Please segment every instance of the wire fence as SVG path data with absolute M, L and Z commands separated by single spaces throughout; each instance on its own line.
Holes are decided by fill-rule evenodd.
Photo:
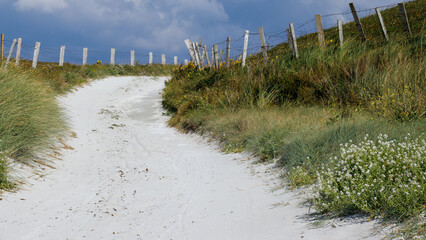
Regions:
M 323 26 L 325 34 L 325 39 L 330 42 L 339 42 L 339 35 L 337 24 L 338 20 L 342 21 L 345 38 L 360 36 L 353 20 L 352 12 L 348 8 L 348 11 L 337 13 L 329 14 L 321 16 Z M 302 49 L 309 46 L 313 46 L 318 43 L 316 24 L 316 19 L 312 18 L 294 25 L 295 33 L 298 43 L 298 48 Z M 362 21 L 368 21 L 368 24 L 364 24 L 364 29 L 365 33 L 369 39 L 376 38 L 381 38 L 381 26 L 376 16 L 376 8 L 370 8 L 368 9 L 358 9 L 357 12 Z M 396 7 L 399 4 L 392 4 L 383 6 L 376 7 L 383 12 L 383 17 L 388 33 L 402 33 L 403 31 L 400 14 Z M 407 13 L 410 24 L 414 25 L 413 31 L 420 31 L 423 27 L 425 23 L 426 10 L 426 1 L 422 0 L 418 0 L 415 6 L 410 4 L 414 1 L 407 2 Z M 281 45 L 288 43 L 287 29 L 280 29 L 275 32 L 264 32 L 267 49 L 271 49 Z M 41 43 L 38 59 L 38 62 L 59 62 L 60 51 L 60 47 L 45 46 Z M 241 59 L 244 48 L 244 33 L 231 37 L 230 59 L 234 60 Z M 99 62 L 106 63 L 110 63 L 111 54 L 111 50 L 98 50 L 88 49 L 87 60 L 87 64 L 93 64 Z M 247 52 L 247 56 L 256 55 L 261 52 L 262 48 L 258 31 L 250 31 Z M 65 52 L 65 62 L 76 64 L 83 64 L 83 49 L 75 49 L 66 47 Z M 21 45 L 20 59 L 32 61 L 34 54 L 34 45 L 24 39 Z M 222 52 L 220 62 L 226 61 L 227 40 L 215 43 L 207 44 L 208 54 L 213 63 L 213 46 L 217 45 L 220 52 Z M 131 55 L 130 51 L 122 51 L 120 50 L 115 52 L 115 64 L 125 65 L 130 63 L 131 59 Z M 141 53 L 135 52 L 135 64 L 149 64 L 149 53 Z M 5 58 L 7 55 L 14 39 L 8 38 L 4 38 L 4 44 Z M 163 62 L 161 54 L 153 53 L 152 64 L 159 64 Z M 184 59 L 191 59 L 189 52 L 187 55 L 178 57 L 178 64 L 184 63 Z M 166 64 L 175 64 L 174 57 L 166 56 Z M 288 47 L 282 51 L 289 51 Z
M 41 43 L 37 62 L 59 63 L 60 55 L 60 47 L 45 46 Z M 104 63 L 109 64 L 111 57 L 111 50 L 96 50 L 88 49 L 87 60 L 87 64 Z M 65 47 L 64 61 L 70 63 L 78 65 L 83 64 L 83 49 L 76 49 Z M 29 45 L 31 44 L 23 38 L 20 49 L 20 59 L 25 60 L 32 61 L 34 56 L 35 45 Z M 131 63 L 131 52 L 130 51 L 115 51 L 115 64 L 126 65 Z M 144 65 L 149 63 L 149 52 L 141 53 L 135 52 L 135 64 Z M 11 49 L 13 39 L 5 35 L 4 42 L 4 57 L 7 57 Z M 152 64 L 162 64 L 162 53 L 153 53 Z M 166 64 L 174 64 L 175 56 L 169 58 L 166 54 Z M 13 62 L 16 58 L 17 46 L 15 45 L 13 53 L 11 57 Z M 178 64 L 183 63 L 183 59 L 180 59 L 180 63 L 178 60 Z
M 348 8 L 348 10 L 343 12 L 324 15 L 321 16 L 322 24 L 325 34 L 325 38 L 328 43 L 339 43 L 339 38 L 338 21 L 340 20 L 343 25 L 343 32 L 346 38 L 355 38 L 359 37 L 359 33 L 355 25 L 352 11 Z M 315 17 L 294 25 L 295 33 L 299 49 L 311 47 L 318 44 L 318 37 Z M 357 13 L 363 25 L 363 29 L 368 40 L 377 39 L 383 39 L 381 27 L 380 23 L 377 17 L 376 8 L 371 8 L 367 9 L 357 9 Z M 403 22 L 401 20 L 401 14 L 398 9 L 398 3 L 377 7 L 382 13 L 388 34 L 404 34 Z M 417 1 L 408 1 L 405 5 L 408 18 L 414 32 L 420 32 L 423 28 L 425 24 L 426 10 L 426 1 L 422 0 Z M 271 49 L 281 45 L 288 44 L 288 40 L 287 29 L 281 29 L 275 32 L 264 32 L 266 48 Z M 243 43 L 244 35 L 231 36 L 230 60 L 234 60 L 241 59 L 244 48 Z M 262 46 L 258 31 L 250 31 L 247 52 L 247 56 L 256 55 L 262 51 Z M 214 45 L 224 52 L 220 57 L 219 62 L 226 61 L 227 40 L 224 41 L 210 44 L 207 48 L 212 51 Z M 212 52 L 209 52 L 209 57 L 212 58 Z M 291 51 L 288 47 L 285 51 Z M 187 58 L 191 58 L 189 53 Z M 417 2 L 415 5 L 411 3 Z

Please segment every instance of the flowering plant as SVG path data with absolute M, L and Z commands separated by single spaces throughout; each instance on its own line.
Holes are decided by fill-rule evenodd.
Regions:
M 318 179 L 313 200 L 314 205 L 321 211 L 333 211 L 343 213 L 350 213 L 360 211 L 374 215 L 383 212 L 389 217 L 407 217 L 425 209 L 426 201 L 425 195 L 426 187 L 425 140 L 414 139 L 409 135 L 402 141 L 388 140 L 386 135 L 379 135 L 376 141 L 369 140 L 368 135 L 358 144 L 347 143 L 341 146 L 340 156 L 334 158 L 335 165 L 328 168 L 323 167 L 317 174 Z

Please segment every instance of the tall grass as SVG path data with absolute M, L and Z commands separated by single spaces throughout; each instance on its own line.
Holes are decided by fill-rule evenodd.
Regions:
M 64 133 L 66 127 L 62 111 L 57 104 L 54 93 L 49 87 L 42 83 L 33 80 L 28 75 L 12 71 L 0 71 L 0 151 L 5 155 L 0 157 L 0 185 L 5 188 L 7 184 L 7 176 L 6 178 L 7 167 L 5 157 L 12 158 L 16 160 L 23 161 L 34 156 L 44 150 L 50 145 L 56 141 L 56 137 Z
M 1 112 L 0 122 L 1 150 L 11 157 L 22 159 L 32 156 L 39 151 L 43 149 L 55 140 L 53 137 L 64 131 L 65 127 L 62 109 L 59 108 L 55 98 L 54 92 L 44 84 L 33 80 L 27 75 L 9 71 L 8 72 L 2 71 L 0 74 L 0 114 Z

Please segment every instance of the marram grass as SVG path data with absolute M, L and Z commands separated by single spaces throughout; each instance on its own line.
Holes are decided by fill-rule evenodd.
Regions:
M 42 152 L 50 145 L 57 141 L 57 137 L 63 134 L 66 128 L 64 116 L 56 101 L 55 94 L 44 84 L 33 80 L 28 75 L 11 71 L 0 71 L 0 174 L 0 188 L 10 189 L 10 183 L 7 177 L 7 169 L 6 157 L 21 161 L 25 161 Z

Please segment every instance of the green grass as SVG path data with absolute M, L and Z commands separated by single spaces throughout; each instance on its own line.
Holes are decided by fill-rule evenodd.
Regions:
M 350 142 L 357 144 L 363 141 L 366 134 L 373 138 L 385 133 L 394 141 L 402 141 L 407 134 L 421 138 L 426 129 L 425 76 L 425 22 L 424 18 L 426 4 L 424 0 L 407 2 L 407 9 L 413 32 L 413 36 L 408 39 L 402 30 L 397 8 L 381 11 L 389 25 L 390 42 L 384 41 L 377 23 L 377 16 L 372 16 L 362 19 L 368 38 L 367 42 L 361 44 L 354 23 L 345 24 L 345 42 L 342 48 L 338 45 L 336 29 L 326 30 L 327 44 L 325 48 L 318 48 L 316 34 L 299 37 L 298 42 L 300 49 L 300 58 L 294 59 L 291 55 L 286 44 L 279 45 L 268 52 L 269 59 L 266 64 L 260 55 L 251 56 L 246 67 L 242 68 L 239 62 L 232 62 L 229 68 L 220 67 L 219 69 L 207 68 L 199 70 L 192 64 L 174 69 L 172 79 L 167 82 L 163 95 L 163 106 L 172 114 L 169 124 L 186 131 L 208 132 L 223 143 L 226 152 L 236 152 L 247 150 L 259 157 L 260 161 L 268 161 L 276 159 L 278 166 L 286 169 L 286 180 L 294 187 L 315 183 L 317 179 L 316 173 L 324 167 L 334 167 L 342 144 Z M 425 209 L 425 203 L 420 199 L 422 195 L 414 194 L 409 207 L 400 205 L 394 213 L 388 214 L 388 209 L 379 208 L 372 211 L 365 208 L 353 208 L 349 205 L 341 205 L 339 210 L 330 208 L 325 211 L 369 213 L 373 216 L 386 216 L 393 220 L 402 221 L 408 216 L 412 217 Z M 425 183 L 421 181 L 421 187 L 426 188 Z M 408 211 L 403 213 L 402 208 Z
M 140 76 L 145 75 L 152 76 L 169 75 L 173 67 L 172 65 L 162 65 L 158 64 L 148 65 L 138 65 L 134 66 L 126 65 L 114 65 L 96 64 L 83 66 L 66 63 L 61 67 L 54 63 L 48 63 L 44 62 L 38 63 L 37 69 L 32 69 L 30 61 L 22 60 L 19 67 L 17 67 L 10 65 L 8 69 L 28 74 L 37 80 L 45 82 L 57 93 L 64 93 L 75 87 L 86 83 L 90 79 L 97 79 L 109 76 Z
M 28 75 L 10 71 L 0 71 L 0 146 L 0 150 L 5 156 L 0 158 L 0 186 L 8 188 L 7 177 L 7 167 L 5 157 L 20 161 L 24 161 L 42 151 L 56 141 L 56 137 L 61 135 L 65 132 L 66 127 L 62 111 L 58 106 L 53 92 L 49 87 L 42 83 L 32 80 Z

